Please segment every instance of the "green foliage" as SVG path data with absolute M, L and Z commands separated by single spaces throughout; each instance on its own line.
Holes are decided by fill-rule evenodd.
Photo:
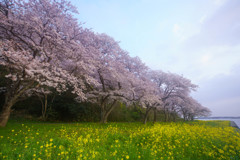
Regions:
M 193 125 L 202 125 L 216 127 L 223 127 L 221 128 L 229 127 L 230 125 L 230 121 L 216 120 L 200 121 L 202 120 L 194 120 L 196 121 L 191 121 L 185 122 L 190 124 Z
M 65 121 L 92 122 L 96 122 L 100 121 L 100 108 L 97 104 L 85 103 L 79 103 L 74 100 L 74 96 L 68 92 L 61 95 L 53 95 L 55 94 L 48 95 L 48 103 L 47 114 L 48 120 L 53 121 Z M 139 106 L 131 106 L 127 107 L 125 104 L 117 103 L 115 108 L 110 114 L 108 120 L 110 122 L 116 122 L 118 121 L 123 122 L 127 122 L 142 121 L 143 114 L 146 111 Z M 41 103 L 38 97 L 34 96 L 17 103 L 13 106 L 14 111 L 12 117 L 26 117 L 37 118 L 41 117 L 42 113 L 42 108 Z
M 75 96 L 69 91 L 64 93 L 60 95 L 56 94 L 53 89 L 51 94 L 47 95 L 47 113 L 46 111 L 48 121 L 54 121 L 77 122 L 100 122 L 100 116 L 101 112 L 100 108 L 97 104 L 87 103 L 79 103 L 74 100 Z M 127 106 L 125 104 L 118 102 L 113 110 L 110 114 L 108 118 L 108 122 L 142 122 L 146 110 L 140 106 L 137 105 Z M 33 96 L 21 101 L 17 102 L 13 107 L 14 112 L 12 112 L 11 117 L 20 117 L 34 119 L 41 119 L 42 115 L 42 105 L 39 97 L 33 95 Z M 157 111 L 157 121 L 164 121 L 164 115 L 163 111 Z M 148 121 L 153 121 L 154 114 L 152 110 L 148 117 Z M 169 115 L 169 121 L 173 121 L 171 114 Z M 4 94 L 0 95 L 4 100 Z M 180 121 L 178 116 L 176 121 Z M 1 107 L 4 101 L 2 101 Z M 44 99 L 41 100 L 44 102 Z
M 139 106 L 127 106 L 121 103 L 118 103 L 116 107 L 114 109 L 109 116 L 108 121 L 113 122 L 130 122 L 141 121 L 144 113 L 144 110 Z
M 30 97 L 32 98 L 28 98 L 24 100 L 17 102 L 13 107 L 13 109 L 14 111 L 12 116 L 17 117 L 24 117 L 22 118 L 27 117 L 37 117 L 41 116 L 41 104 L 38 98 L 36 97 Z
M 100 111 L 99 107 L 93 104 L 89 103 L 79 103 L 74 100 L 74 95 L 73 95 L 69 93 L 65 93 L 62 95 L 58 95 L 54 100 L 50 111 L 49 118 L 53 120 L 68 121 L 91 121 L 89 122 L 99 121 L 100 117 Z

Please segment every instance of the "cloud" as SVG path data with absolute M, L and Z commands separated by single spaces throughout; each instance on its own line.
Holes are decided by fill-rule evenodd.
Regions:
M 200 24 L 203 24 L 207 18 L 207 15 L 206 14 L 202 16 L 199 21 Z
M 208 64 L 209 63 L 211 59 L 211 55 L 207 54 L 205 55 L 204 55 L 200 58 L 200 62 L 203 64 Z
M 211 109 L 213 114 L 212 116 L 240 116 L 240 52 L 240 1 L 236 0 L 229 1 L 215 1 L 216 5 L 220 6 L 218 10 L 211 16 L 203 16 L 200 20 L 201 28 L 199 32 L 193 36 L 188 38 L 185 42 L 183 49 L 186 53 L 192 53 L 192 67 L 188 66 L 190 68 L 188 74 L 191 75 L 200 87 L 199 90 L 192 95 L 205 106 Z
M 224 2 L 225 4 L 227 0 L 213 0 L 213 3 L 218 6 L 220 6 L 224 4 Z
M 238 97 L 234 97 L 223 99 L 219 99 L 219 100 L 204 104 L 210 108 L 213 114 L 211 115 L 214 116 L 234 116 L 239 117 L 240 115 L 240 96 Z
M 173 55 L 177 61 L 174 64 L 175 68 L 173 71 L 183 74 L 190 78 L 195 82 L 200 82 L 205 79 L 210 79 L 220 74 L 229 74 L 232 67 L 240 62 L 240 0 L 232 0 L 230 1 L 222 1 L 215 13 L 209 14 L 204 14 L 197 23 L 198 23 L 198 27 L 195 27 L 195 32 L 192 32 L 190 25 L 181 26 L 181 34 L 186 35 L 184 41 L 176 47 L 177 49 Z M 175 25 L 175 30 L 178 31 L 179 29 Z
M 199 20 L 202 24 L 200 32 L 197 34 L 188 39 L 187 46 L 192 46 L 192 48 L 201 47 L 203 47 L 215 45 L 236 45 L 240 44 L 240 38 L 239 40 L 240 34 L 240 1 L 238 0 L 230 0 L 232 1 L 228 1 L 217 10 L 214 15 L 210 16 L 211 17 L 204 16 Z
M 197 92 L 192 95 L 197 99 L 205 106 L 209 108 L 213 111 L 213 116 L 240 116 L 240 82 L 240 62 L 239 64 L 233 67 L 231 71 L 228 75 L 222 74 L 220 74 L 210 79 L 203 81 L 199 84 L 200 87 Z
M 177 34 L 177 36 L 180 32 L 180 28 L 179 24 L 174 24 L 173 29 L 174 34 Z

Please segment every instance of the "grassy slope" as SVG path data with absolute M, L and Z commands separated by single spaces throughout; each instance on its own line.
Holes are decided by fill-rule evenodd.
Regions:
M 240 136 L 238 132 L 235 132 L 233 128 L 229 126 L 229 121 L 197 121 L 186 123 L 162 123 L 142 125 L 141 123 L 111 123 L 104 125 L 96 123 L 44 123 L 24 121 L 10 121 L 6 128 L 0 128 L 0 159 L 76 159 L 145 159 L 205 159 L 240 159 Z

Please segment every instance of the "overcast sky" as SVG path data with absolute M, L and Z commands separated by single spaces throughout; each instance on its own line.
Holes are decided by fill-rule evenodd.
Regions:
M 93 31 L 100 33 L 105 33 L 113 37 L 116 41 L 120 41 L 120 46 L 132 56 L 137 56 L 152 69 L 159 69 L 164 71 L 168 71 L 180 74 L 192 80 L 193 83 L 199 85 L 198 91 L 192 95 L 202 104 L 212 110 L 212 116 L 240 116 L 240 0 L 177 0 L 79 0 L 72 0 L 72 3 L 78 8 L 79 14 L 77 17 L 80 22 L 85 22 L 85 27 L 92 28 Z

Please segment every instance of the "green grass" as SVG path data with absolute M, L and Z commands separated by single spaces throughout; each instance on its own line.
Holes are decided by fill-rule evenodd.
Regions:
M 132 160 L 141 159 L 145 160 L 150 159 L 175 159 L 196 160 L 235 159 L 240 159 L 240 136 L 238 132 L 235 132 L 233 128 L 229 126 L 229 121 L 197 121 L 185 123 L 161 123 L 144 125 L 140 123 L 110 123 L 106 124 L 92 123 L 45 123 L 21 120 L 11 120 L 5 128 L 0 128 L 0 159 L 48 159 L 107 159 L 111 160 L 132 159 Z
M 200 125 L 210 126 L 215 127 L 219 127 L 223 128 L 226 127 L 230 127 L 230 121 L 216 120 L 203 121 L 199 120 L 194 120 L 196 121 L 190 121 L 185 123 Z

